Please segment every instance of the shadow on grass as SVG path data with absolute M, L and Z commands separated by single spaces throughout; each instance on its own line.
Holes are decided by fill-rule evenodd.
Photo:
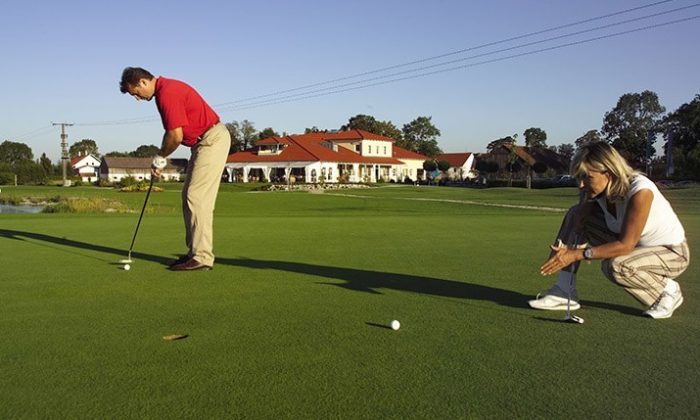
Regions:
M 20 231 L 4 229 L 0 229 L 0 237 L 9 239 L 22 241 L 28 239 L 36 240 L 54 244 L 88 250 L 114 254 L 122 258 L 126 257 L 128 253 L 128 249 L 121 249 L 99 245 L 91 243 L 73 240 L 65 237 L 59 237 L 38 233 Z M 163 264 L 167 264 L 173 258 L 164 257 L 148 254 L 136 252 L 132 252 L 131 257 Z
M 518 308 L 529 308 L 527 301 L 533 297 L 510 290 L 470 283 L 420 276 L 375 271 L 353 268 L 347 268 L 283 261 L 237 258 L 220 258 L 216 260 L 218 265 L 225 265 L 255 269 L 284 271 L 343 281 L 341 283 L 329 282 L 320 283 L 360 292 L 381 294 L 381 289 L 388 289 L 442 297 L 490 301 L 503 306 Z M 113 254 L 120 257 L 126 256 L 128 250 L 120 249 L 38 233 L 0 229 L 0 237 L 15 240 L 23 240 L 30 239 L 65 246 Z M 626 314 L 637 314 L 638 310 L 624 306 L 602 302 L 584 301 L 585 305 L 616 311 Z M 165 265 L 170 262 L 172 258 L 132 251 L 132 257 Z
M 367 293 L 381 294 L 381 289 L 388 289 L 444 297 L 491 301 L 500 305 L 519 308 L 525 308 L 528 297 L 518 292 L 482 285 L 435 278 L 352 268 L 347 268 L 283 261 L 236 258 L 217 258 L 217 264 L 222 264 L 257 269 L 268 269 L 302 274 L 330 279 L 341 280 L 343 283 L 319 283 Z

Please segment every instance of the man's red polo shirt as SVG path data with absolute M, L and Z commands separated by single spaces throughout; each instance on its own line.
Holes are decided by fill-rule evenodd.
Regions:
M 159 77 L 156 81 L 155 96 L 158 109 L 161 116 L 163 127 L 168 131 L 181 127 L 183 132 L 183 145 L 190 147 L 194 146 L 200 137 L 212 126 L 219 122 L 219 117 L 214 111 L 192 87 L 181 81 Z

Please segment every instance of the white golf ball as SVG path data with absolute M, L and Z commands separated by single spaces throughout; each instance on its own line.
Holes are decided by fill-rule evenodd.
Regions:
M 399 330 L 400 326 L 400 322 L 397 320 L 393 320 L 392 322 L 391 320 L 390 326 L 394 331 Z
M 130 270 L 130 266 L 129 264 L 125 264 L 124 267 L 123 267 L 125 271 L 126 271 Z

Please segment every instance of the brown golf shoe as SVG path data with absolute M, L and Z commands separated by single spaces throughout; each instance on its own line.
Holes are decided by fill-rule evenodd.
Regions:
M 171 261 L 168 263 L 168 267 L 171 268 L 176 265 L 178 265 L 186 262 L 190 259 L 193 258 L 187 254 L 184 254 L 180 256 L 175 260 Z
M 191 258 L 184 262 L 179 264 L 175 264 L 170 267 L 170 270 L 175 271 L 187 271 L 204 270 L 204 271 L 213 269 L 212 267 L 201 263 L 194 259 L 195 258 Z

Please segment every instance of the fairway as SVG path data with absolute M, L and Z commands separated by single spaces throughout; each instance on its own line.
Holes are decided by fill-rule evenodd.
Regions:
M 184 250 L 179 184 L 163 184 L 166 191 L 152 194 L 135 243 L 130 272 L 122 270 L 116 261 L 126 256 L 145 194 L 92 188 L 2 187 L 2 195 L 105 197 L 123 202 L 133 212 L 88 214 L 0 214 L 0 333 L 0 418 L 661 418 L 698 418 L 699 414 L 700 364 L 700 268 L 694 261 L 679 279 L 686 301 L 670 320 L 653 320 L 640 316 L 643 309 L 633 298 L 604 278 L 597 263 L 582 266 L 578 276 L 584 325 L 561 324 L 564 313 L 531 310 L 526 301 L 549 287 L 554 278 L 543 278 L 537 273 L 566 208 L 577 200 L 575 188 L 543 190 L 387 186 L 322 194 L 250 192 L 233 184 L 221 186 L 215 217 L 215 268 L 209 272 L 174 273 L 164 265 Z M 664 190 L 684 225 L 692 255 L 700 247 L 700 189 Z M 162 338 L 175 333 L 188 336 L 171 342 Z M 396 332 L 388 324 L 396 318 L 402 327 Z

